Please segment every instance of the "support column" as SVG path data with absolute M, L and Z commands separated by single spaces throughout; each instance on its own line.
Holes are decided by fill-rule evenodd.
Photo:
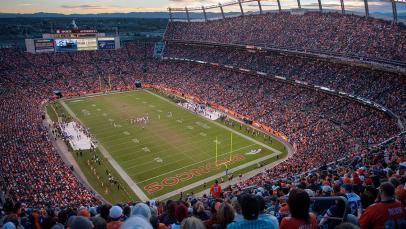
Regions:
M 203 14 L 204 12 L 204 16 L 206 23 L 208 21 L 205 8 L 203 7 L 205 6 L 202 6 Z
M 301 9 L 301 4 L 300 0 L 297 0 L 298 8 Z
M 368 0 L 364 0 L 365 12 L 365 16 L 368 17 L 369 17 L 369 13 Z
M 319 9 L 320 13 L 322 11 L 322 7 L 321 0 L 318 0 Z
M 342 14 L 345 14 L 345 9 L 344 0 L 340 0 Z
M 260 1 L 262 0 L 257 0 L 260 14 L 262 14 L 262 6 Z
M 187 21 L 190 22 L 190 17 L 189 12 L 187 7 L 185 7 L 185 9 L 187 17 Z
M 398 19 L 397 14 L 397 6 L 395 0 L 392 0 L 391 2 L 392 4 L 393 18 L 394 23 L 397 23 L 397 17 Z
M 277 0 L 278 8 L 278 9 L 280 13 L 282 9 L 281 8 L 280 0 Z
M 244 17 L 244 13 L 243 8 L 241 2 L 241 0 L 238 0 L 239 5 L 242 17 L 243 15 Z
M 225 17 L 223 7 L 221 3 L 219 3 L 220 11 L 221 9 L 222 18 L 225 19 Z
M 172 10 L 173 9 L 169 8 L 168 7 L 169 15 L 170 22 L 173 22 L 173 19 Z

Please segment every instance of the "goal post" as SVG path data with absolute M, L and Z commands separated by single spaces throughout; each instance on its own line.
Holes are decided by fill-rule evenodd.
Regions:
M 215 163 L 216 167 L 218 167 L 224 165 L 228 170 L 228 165 L 231 164 L 232 160 L 233 144 L 233 135 L 231 131 L 230 138 L 230 152 L 225 154 L 225 158 L 227 158 L 227 154 L 229 154 L 228 160 L 223 159 L 219 161 L 218 147 L 219 141 L 218 143 L 218 138 L 216 135 L 215 146 Z

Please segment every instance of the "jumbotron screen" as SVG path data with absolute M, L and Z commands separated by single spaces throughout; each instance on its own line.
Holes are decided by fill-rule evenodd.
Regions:
M 93 50 L 97 50 L 97 42 L 96 38 L 83 38 L 79 39 L 56 39 L 55 42 L 56 46 L 56 50 L 60 52 L 69 51 L 74 51 Z
M 78 49 L 77 39 L 56 39 L 55 42 L 56 49 L 58 52 L 71 51 L 77 51 Z
M 81 39 L 77 39 L 77 50 L 81 51 L 82 50 L 97 50 L 97 42 L 96 38 L 85 38 Z

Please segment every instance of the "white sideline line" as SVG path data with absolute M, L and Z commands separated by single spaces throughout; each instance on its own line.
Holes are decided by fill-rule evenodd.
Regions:
M 139 198 L 143 201 L 148 201 L 149 199 L 139 186 L 134 182 L 131 178 L 123 169 L 114 159 L 107 150 L 103 147 L 101 143 L 98 143 L 98 147 L 100 151 L 103 155 L 110 163 L 117 172 Z M 67 106 L 65 102 L 61 100 L 61 104 L 67 111 L 71 116 L 80 122 L 82 122 L 77 117 L 73 111 Z
M 230 172 L 234 172 L 256 164 L 260 162 L 271 158 L 277 155 L 283 154 L 282 152 L 237 131 L 205 117 L 203 118 L 216 125 L 222 128 L 234 133 L 243 138 L 274 152 L 274 153 L 268 155 L 248 162 L 244 164 L 240 165 L 229 170 Z M 112 157 L 106 149 L 99 143 L 99 148 L 101 152 L 107 159 L 118 173 L 134 192 L 142 201 L 146 201 L 150 199 L 146 195 L 142 190 L 128 175 L 123 169 Z M 193 188 L 197 187 L 203 183 L 201 182 L 208 182 L 223 176 L 224 172 L 219 173 L 214 175 L 203 179 L 173 191 L 172 191 L 153 199 L 165 199 L 175 195 L 179 193 L 179 191 L 186 191 Z M 163 97 L 148 90 L 143 90 L 143 91 L 155 96 L 173 105 L 181 108 L 189 112 L 193 113 L 193 112 L 183 107 L 178 105 Z M 61 103 L 65 108 L 70 115 L 79 121 L 80 121 L 71 109 L 61 100 Z M 115 92 L 117 93 L 100 94 L 96 94 L 85 96 L 83 96 L 88 98 L 112 94 L 117 94 L 126 93 L 128 92 Z M 140 184 L 149 180 L 156 178 L 155 177 L 136 183 Z M 158 176 L 159 177 L 172 172 L 179 170 L 177 169 Z M 201 163 L 207 161 L 207 160 L 194 163 L 195 164 Z M 250 145 L 242 148 L 253 146 L 254 144 Z M 190 165 L 185 167 L 192 166 Z

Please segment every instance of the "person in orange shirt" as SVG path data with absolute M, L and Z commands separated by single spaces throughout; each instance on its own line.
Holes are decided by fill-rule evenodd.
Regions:
M 304 190 L 298 189 L 292 189 L 289 194 L 288 202 L 290 217 L 284 217 L 281 222 L 280 229 L 317 229 L 317 222 L 316 217 L 313 213 L 309 213 L 310 201 L 309 195 Z
M 222 192 L 221 186 L 218 184 L 218 180 L 215 180 L 215 183 L 211 186 L 210 190 L 210 194 L 216 199 L 219 198 Z
M 119 229 L 124 222 L 120 221 L 121 216 L 123 211 L 121 207 L 117 206 L 113 206 L 110 210 L 109 215 L 111 219 L 111 220 L 107 225 L 107 229 Z

